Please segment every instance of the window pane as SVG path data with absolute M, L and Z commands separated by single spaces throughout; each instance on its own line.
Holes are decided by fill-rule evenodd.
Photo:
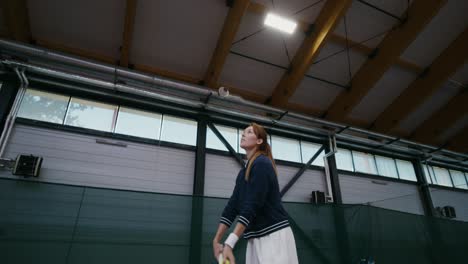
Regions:
M 413 181 L 417 181 L 416 176 L 414 169 L 414 167 L 412 163 L 408 161 L 402 160 L 396 160 L 397 166 L 397 167 L 400 179 L 403 179 Z
M 218 125 L 214 125 L 237 153 L 238 145 L 237 132 L 237 128 L 235 128 L 224 126 Z M 207 132 L 206 147 L 208 148 L 221 150 L 228 151 L 228 150 L 221 141 L 208 126 L 207 128 Z
M 352 156 L 353 154 L 355 168 L 357 172 L 362 172 L 372 174 L 377 174 L 376 166 L 375 161 L 373 155 L 361 152 L 353 151 L 352 152 Z
M 354 171 L 352 158 L 351 153 L 351 151 L 344 149 L 338 149 L 338 151 L 335 155 L 337 166 L 338 169 L 350 171 Z
M 398 175 L 396 166 L 395 161 L 391 158 L 375 155 L 377 156 L 375 156 L 379 174 L 383 176 L 398 178 Z
M 117 112 L 117 106 L 100 103 L 76 98 L 72 98 L 69 107 L 65 121 L 65 124 L 68 125 L 86 128 L 99 130 L 103 131 L 112 132 L 112 126 L 114 118 Z
M 452 178 L 454 186 L 454 187 L 464 189 L 468 189 L 467 183 L 465 179 L 464 173 L 460 171 L 450 170 L 450 174 Z
M 31 89 L 27 89 L 27 90 L 24 96 L 17 116 L 25 118 L 54 123 L 62 124 L 66 111 L 69 99 L 69 96 L 64 96 L 40 91 Z
M 321 145 L 313 143 L 302 141 L 301 140 L 302 153 L 302 157 L 303 163 L 307 163 L 313 156 L 318 150 L 321 146 Z M 323 159 L 324 155 L 324 151 L 322 149 L 322 151 L 312 164 L 312 165 L 324 167 L 324 163 Z
M 433 175 L 432 168 L 430 166 L 426 165 L 424 165 L 424 174 L 426 178 L 427 183 L 434 184 L 435 184 L 435 183 Z
M 299 141 L 297 140 L 281 137 L 272 135 L 271 137 L 272 143 L 272 149 L 273 157 L 276 159 L 287 160 L 285 161 L 301 162 L 301 157 Z
M 192 120 L 180 118 L 172 116 L 164 115 L 163 118 L 163 124 L 162 129 L 161 140 L 171 142 L 189 145 L 196 146 L 197 134 L 197 122 Z
M 435 177 L 434 170 L 432 166 L 428 166 L 428 167 L 430 174 L 431 179 L 433 183 L 433 184 L 437 184 L 437 178 Z
M 433 167 L 434 172 L 436 180 L 438 185 L 447 186 L 453 187 L 452 186 L 452 184 L 448 170 L 443 168 L 437 167 Z
M 162 115 L 154 113 L 121 107 L 119 111 L 115 132 L 117 133 L 140 137 L 141 137 L 159 140 L 161 121 Z

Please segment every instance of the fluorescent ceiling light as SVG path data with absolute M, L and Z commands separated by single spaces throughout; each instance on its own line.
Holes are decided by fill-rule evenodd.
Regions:
M 266 17 L 264 24 L 271 27 L 275 28 L 279 30 L 290 34 L 293 33 L 297 25 L 297 23 L 291 20 L 282 17 L 275 14 L 269 13 Z

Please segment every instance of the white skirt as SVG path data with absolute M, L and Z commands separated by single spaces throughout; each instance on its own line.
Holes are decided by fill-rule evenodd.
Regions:
M 263 237 L 249 239 L 247 244 L 246 255 L 246 264 L 298 264 L 298 260 L 296 246 L 293 233 L 290 227 L 286 227 Z

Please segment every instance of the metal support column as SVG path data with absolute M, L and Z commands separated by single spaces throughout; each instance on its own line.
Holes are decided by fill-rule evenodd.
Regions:
M 418 184 L 418 188 L 422 204 L 423 204 L 424 212 L 426 216 L 434 217 L 436 215 L 430 192 L 429 186 L 426 179 L 424 172 L 424 168 L 422 163 L 421 160 L 415 160 L 417 161 L 413 161 L 413 164 Z
M 331 185 L 332 190 L 333 200 L 335 204 L 343 204 L 341 190 L 338 176 L 338 172 L 336 163 L 335 154 L 327 156 L 327 160 Z M 326 146 L 325 149 L 326 149 L 326 153 L 328 153 L 332 151 L 329 146 Z
M 192 263 L 197 264 L 201 263 L 202 239 L 203 213 L 204 208 L 203 199 L 204 192 L 205 170 L 206 138 L 207 122 L 205 117 L 201 117 L 198 122 L 197 133 L 197 141 L 195 162 L 195 166 L 193 190 L 192 201 L 191 224 L 190 244 L 189 259 L 186 263 Z
M 415 160 L 411 163 L 413 163 L 414 168 L 417 179 L 419 192 L 425 215 L 427 216 L 426 227 L 431 240 L 431 243 L 426 246 L 425 249 L 427 253 L 431 258 L 432 263 L 441 263 L 445 262 L 440 258 L 439 250 L 442 243 L 442 237 L 440 229 L 438 222 L 437 215 L 435 210 L 430 192 L 429 185 L 426 179 L 423 164 L 421 160 Z
M 333 211 L 335 228 L 336 230 L 336 236 L 337 246 L 339 250 L 340 254 L 340 260 L 342 264 L 349 263 L 350 259 L 349 244 L 348 229 L 346 225 L 345 207 L 339 205 L 343 204 L 341 189 L 339 181 L 339 177 L 338 172 L 335 156 L 338 150 L 336 146 L 336 140 L 333 134 L 330 137 L 330 144 L 327 146 L 325 146 L 326 154 L 326 163 L 328 172 L 326 172 L 327 181 L 330 181 L 331 189 L 331 194 L 333 198 L 333 203 L 337 206 L 335 206 Z

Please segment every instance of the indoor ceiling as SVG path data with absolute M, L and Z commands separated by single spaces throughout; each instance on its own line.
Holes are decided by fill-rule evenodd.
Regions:
M 468 151 L 468 1 L 464 0 L 270 0 L 247 1 L 243 0 L 184 0 L 77 0 L 3 0 L 1 5 L 0 36 L 6 38 L 137 70 L 216 89 L 221 86 L 229 87 L 231 93 L 247 99 L 322 118 L 465 153 Z M 284 15 L 299 22 L 296 30 L 291 36 L 263 26 L 264 17 L 269 11 Z

